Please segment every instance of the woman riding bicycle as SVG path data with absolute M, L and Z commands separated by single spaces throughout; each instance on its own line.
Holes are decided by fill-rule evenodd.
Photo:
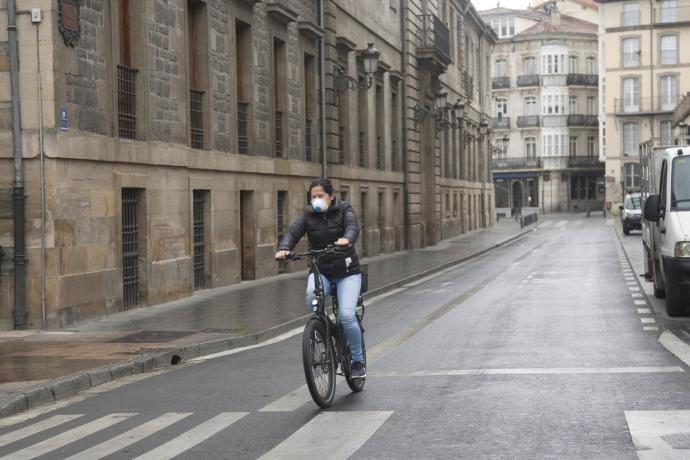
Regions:
M 326 296 L 330 295 L 331 285 L 336 285 L 340 320 L 342 324 L 352 356 L 351 376 L 354 380 L 366 378 L 366 369 L 361 346 L 361 331 L 356 315 L 357 304 L 360 293 L 362 280 L 358 257 L 354 248 L 359 232 L 357 216 L 350 204 L 335 198 L 331 182 L 323 177 L 313 181 L 310 185 L 311 204 L 307 206 L 303 214 L 295 220 L 279 245 L 279 250 L 275 256 L 275 260 L 285 260 L 295 246 L 306 232 L 310 249 L 320 250 L 334 244 L 343 248 L 340 254 L 330 254 L 320 258 L 317 265 L 322 275 L 322 283 Z M 310 273 L 307 285 L 307 305 L 311 310 L 315 287 L 314 274 Z

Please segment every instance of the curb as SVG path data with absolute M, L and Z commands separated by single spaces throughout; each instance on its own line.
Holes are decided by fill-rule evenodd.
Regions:
M 260 343 L 304 324 L 311 315 L 307 314 L 287 322 L 253 334 L 234 338 L 217 340 L 184 346 L 163 351 L 147 353 L 127 361 L 70 374 L 41 384 L 32 386 L 22 391 L 0 394 L 0 418 L 10 416 L 44 404 L 72 397 L 82 391 L 125 377 L 170 367 L 196 357 Z M 520 239 L 535 230 L 528 229 L 475 253 L 434 266 L 423 271 L 370 290 L 363 297 L 368 299 L 443 270 L 480 257 L 491 251 Z

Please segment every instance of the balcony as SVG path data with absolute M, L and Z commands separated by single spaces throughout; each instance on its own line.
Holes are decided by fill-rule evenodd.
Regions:
M 543 115 L 541 119 L 541 123 L 542 127 L 560 127 L 558 128 L 566 127 L 567 125 L 568 116 L 563 114 L 546 114 L 548 115 Z
M 552 74 L 550 75 L 542 75 L 541 82 L 542 86 L 547 87 L 563 87 L 567 86 L 567 75 Z
M 520 128 L 540 127 L 540 117 L 537 115 L 529 115 L 527 116 L 517 116 L 517 126 Z
M 492 162 L 493 170 L 502 170 L 525 169 L 538 169 L 542 168 L 542 162 L 541 158 L 521 157 L 515 158 L 494 158 Z
M 568 167 L 595 167 L 603 169 L 604 163 L 599 161 L 598 157 L 579 157 L 569 157 L 568 162 Z
M 567 74 L 567 85 L 572 86 L 598 86 L 598 74 Z
M 540 86 L 540 75 L 536 74 L 530 75 L 517 76 L 517 87 L 523 87 Z
M 505 116 L 498 118 L 494 118 L 492 121 L 492 128 L 497 129 L 509 129 L 510 127 L 510 118 Z
M 474 86 L 473 77 L 466 72 L 463 72 L 463 86 L 467 100 L 470 101 L 473 99 Z
M 502 77 L 496 77 L 492 78 L 492 89 L 506 89 L 510 88 L 510 77 L 506 76 Z
M 441 73 L 443 73 L 452 60 L 450 56 L 450 36 L 449 31 L 445 24 L 436 16 L 432 14 L 425 14 L 420 16 L 421 25 L 421 43 L 418 49 L 418 59 L 421 67 Z
M 647 97 L 641 98 L 629 98 L 615 99 L 615 106 L 614 110 L 616 115 L 640 115 L 645 114 L 668 113 L 673 113 L 678 103 L 678 102 L 672 99 L 670 100 L 660 97 Z
M 551 156 L 547 157 L 543 157 L 543 161 L 544 169 L 549 170 L 563 170 L 568 168 L 568 163 L 569 157 L 565 156 Z
M 598 115 L 590 115 L 572 114 L 568 115 L 567 122 L 567 126 L 582 127 L 598 127 Z
M 686 22 L 690 22 L 690 7 L 686 6 L 682 7 L 655 8 L 654 14 L 655 24 L 672 24 Z

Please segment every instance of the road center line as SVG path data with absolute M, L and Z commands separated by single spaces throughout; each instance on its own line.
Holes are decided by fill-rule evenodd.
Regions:
M 389 373 L 370 372 L 370 377 L 421 377 L 444 376 L 464 376 L 487 375 L 563 375 L 592 374 L 628 374 L 669 373 L 681 373 L 685 372 L 683 368 L 678 366 L 667 366 L 663 367 L 621 367 L 599 368 L 536 368 L 492 369 L 473 369 L 451 370 L 400 372 L 387 372 Z

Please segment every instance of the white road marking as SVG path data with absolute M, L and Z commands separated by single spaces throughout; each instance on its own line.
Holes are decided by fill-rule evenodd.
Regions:
M 290 412 L 298 409 L 312 400 L 307 386 L 304 385 L 292 391 L 286 395 L 278 399 L 259 409 L 258 412 Z
M 555 227 L 557 229 L 562 229 L 567 223 L 567 221 L 563 220 L 562 220 L 558 222 Z
M 330 459 L 347 459 L 357 452 L 374 434 L 394 412 L 353 412 L 322 412 L 273 449 L 259 459 L 264 460 L 276 460 L 302 458 L 322 458 L 326 456 Z M 320 442 L 313 442 L 316 438 Z
M 518 368 L 496 369 L 475 369 L 453 370 L 423 371 L 376 373 L 373 372 L 369 373 L 371 377 L 414 377 L 447 376 L 500 375 L 547 375 L 570 374 L 634 374 L 639 373 L 643 374 L 652 373 L 684 373 L 684 368 L 677 366 L 669 366 L 657 367 L 654 366 L 650 367 L 632 367 L 590 368 Z
M 538 228 L 546 229 L 547 228 L 551 226 L 554 222 L 552 221 L 546 221 L 538 226 Z
M 99 444 L 68 458 L 68 460 L 97 460 L 117 452 L 171 425 L 193 414 L 191 413 L 167 413 L 157 418 L 149 421 L 126 432 Z
M 643 297 L 641 293 L 631 293 L 631 296 L 634 298 L 641 298 Z
M 651 312 L 649 308 L 638 308 L 637 310 L 638 314 L 651 314 Z
M 648 324 L 655 323 L 655 319 L 652 317 L 642 317 L 641 319 L 640 317 L 641 323 L 646 324 Z
M 579 221 L 575 222 L 574 226 L 576 226 L 577 227 L 582 225 L 583 223 L 582 221 Z
M 137 414 L 133 413 L 115 413 L 100 418 L 88 423 L 84 424 L 21 450 L 15 452 L 3 458 L 3 460 L 21 460 L 32 459 L 41 456 L 86 437 L 120 422 Z
M 680 411 L 625 411 L 625 415 L 631 437 L 636 448 L 638 457 L 642 460 L 655 460 L 688 459 L 688 450 L 682 449 L 674 449 L 671 436 L 690 432 L 690 411 L 686 410 Z
M 136 458 L 136 460 L 162 460 L 171 459 L 179 455 L 211 437 L 246 416 L 248 412 L 230 412 L 228 413 L 222 413 L 199 425 L 179 435 L 174 439 Z
M 227 356 L 245 351 L 267 346 L 284 341 L 285 340 L 303 332 L 304 328 L 305 327 L 301 326 L 285 333 L 265 341 L 258 344 L 237 348 L 202 356 L 188 360 L 189 363 L 192 363 Z
M 639 287 L 635 286 L 629 286 L 629 288 L 628 288 L 631 292 L 635 292 L 635 291 L 639 292 L 640 291 Z
M 0 419 L 0 428 L 10 426 L 24 422 L 40 416 L 47 413 L 72 405 L 103 393 L 106 393 L 126 385 L 153 377 L 157 376 L 163 373 L 171 371 L 171 367 L 152 371 L 147 373 L 138 374 L 126 377 L 97 386 L 84 391 L 73 397 L 63 400 L 48 403 L 44 405 L 16 415 Z
M 669 331 L 664 331 L 659 338 L 659 342 L 668 350 L 687 365 L 690 366 L 690 345 L 684 342 L 672 333 Z
M 643 330 L 646 331 L 657 331 L 659 330 L 657 326 L 643 326 Z
M 642 300 L 634 300 L 634 304 L 637 305 L 646 305 L 647 303 L 646 301 Z
M 49 429 L 70 421 L 82 416 L 82 414 L 77 414 L 73 415 L 57 415 L 33 424 L 18 430 L 0 436 L 0 447 L 10 444 L 35 434 Z

